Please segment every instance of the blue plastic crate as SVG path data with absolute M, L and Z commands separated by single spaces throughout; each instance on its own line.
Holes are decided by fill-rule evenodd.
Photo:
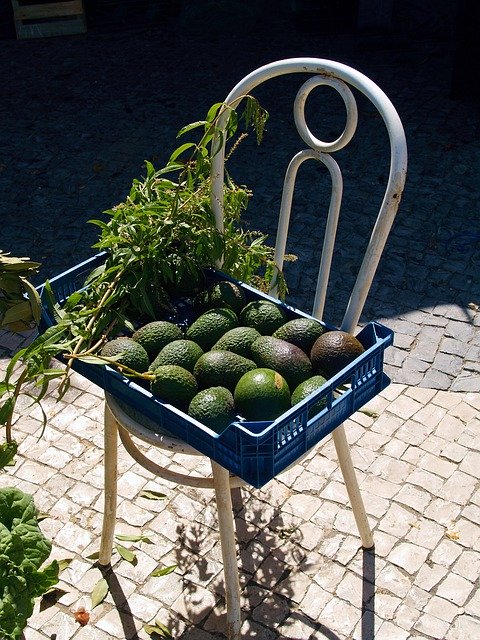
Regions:
M 390 380 L 383 371 L 383 359 L 385 348 L 393 343 L 393 331 L 379 323 L 371 322 L 365 326 L 357 336 L 366 350 L 356 360 L 325 383 L 322 387 L 272 422 L 235 421 L 219 435 L 174 407 L 161 401 L 136 383 L 110 367 L 75 361 L 73 369 L 147 418 L 146 425 L 153 430 L 170 433 L 212 459 L 253 486 L 259 488 L 295 462 L 389 384 Z M 70 294 L 84 286 L 85 277 L 104 262 L 105 254 L 98 255 L 53 278 L 49 281 L 57 301 L 61 304 Z M 265 298 L 283 306 L 289 318 L 312 316 L 280 302 L 243 283 L 236 281 L 244 290 L 248 299 Z M 54 325 L 55 321 L 44 307 L 42 317 L 43 328 Z M 316 415 L 309 419 L 308 414 L 311 407 L 323 401 L 325 407 Z M 211 271 L 211 278 L 229 278 L 222 273 Z M 42 284 L 39 288 L 41 297 L 44 288 Z

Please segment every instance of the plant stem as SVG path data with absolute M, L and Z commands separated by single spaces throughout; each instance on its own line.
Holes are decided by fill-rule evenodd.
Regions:
M 28 373 L 28 367 L 24 365 L 24 368 L 16 383 L 15 389 L 13 395 L 13 401 L 12 410 L 7 420 L 6 425 L 6 439 L 7 443 L 12 443 L 12 424 L 14 409 L 18 397 L 20 393 L 22 387 L 27 377 Z
M 103 310 L 103 305 L 119 282 L 125 271 L 125 266 L 123 269 L 119 270 L 114 279 L 108 286 L 98 305 L 98 308 L 96 312 L 90 319 L 86 327 L 87 332 L 91 330 L 98 317 Z M 85 341 L 85 337 L 81 336 L 78 341 L 72 353 L 68 355 L 68 362 L 67 362 L 64 376 L 59 388 L 61 393 L 64 391 L 66 382 L 75 357 L 76 357 Z

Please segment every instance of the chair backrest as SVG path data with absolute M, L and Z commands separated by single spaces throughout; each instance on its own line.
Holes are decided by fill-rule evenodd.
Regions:
M 331 154 L 345 147 L 350 141 L 355 133 L 357 125 L 357 104 L 350 86 L 364 94 L 376 108 L 383 119 L 388 133 L 390 148 L 390 170 L 384 197 L 353 287 L 341 326 L 344 331 L 353 332 L 358 322 L 382 253 L 399 205 L 406 175 L 407 151 L 404 130 L 397 112 L 385 93 L 369 78 L 349 66 L 333 61 L 314 58 L 294 58 L 277 61 L 261 67 L 249 74 L 234 87 L 225 100 L 226 104 L 236 108 L 243 98 L 259 85 L 270 79 L 287 74 L 310 74 L 297 93 L 294 105 L 295 124 L 300 137 L 308 147 L 295 155 L 288 166 L 285 177 L 275 247 L 275 265 L 280 272 L 283 267 L 293 194 L 298 168 L 306 159 L 314 159 L 323 163 L 331 174 L 332 191 L 325 232 L 312 314 L 317 318 L 322 319 L 327 290 L 343 189 L 342 175 L 339 166 Z M 325 142 L 318 139 L 310 132 L 305 119 L 305 105 L 311 89 L 320 85 L 330 85 L 340 94 L 346 106 L 346 123 L 343 133 L 333 142 Z M 212 156 L 212 205 L 218 228 L 223 229 L 223 195 L 225 148 L 225 136 L 219 135 L 213 145 L 215 152 Z M 228 117 L 228 109 L 219 120 L 219 131 L 225 128 Z M 277 295 L 275 283 L 270 294 Z

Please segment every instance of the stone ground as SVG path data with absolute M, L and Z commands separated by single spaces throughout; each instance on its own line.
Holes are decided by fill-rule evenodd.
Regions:
M 263 640 L 285 639 L 368 640 L 465 640 L 480 637 L 480 427 L 478 394 L 445 391 L 393 384 L 346 422 L 347 434 L 375 540 L 375 551 L 362 551 L 332 442 L 329 437 L 304 460 L 260 489 L 243 488 L 233 492 L 242 596 L 242 637 Z M 72 560 L 62 573 L 57 597 L 37 603 L 24 640 L 147 640 L 144 625 L 158 619 L 170 629 L 173 639 L 210 640 L 223 637 L 225 607 L 222 588 L 222 564 L 212 492 L 181 487 L 159 480 L 132 461 L 122 448 L 119 453 L 119 489 L 117 534 L 147 536 L 152 543 L 119 542 L 135 552 L 138 562 L 133 565 L 114 553 L 111 570 L 102 571 L 89 556 L 98 550 L 102 513 L 103 401 L 101 391 L 76 374 L 67 397 L 58 403 L 47 398 L 48 424 L 42 437 L 39 412 L 25 407 L 15 429 L 21 447 L 15 466 L 0 476 L 1 486 L 17 486 L 33 495 L 39 510 L 49 515 L 41 523 L 42 530 L 53 542 L 52 558 Z M 153 448 L 151 458 L 171 469 L 208 474 L 207 460 L 184 456 L 174 458 Z M 91 609 L 91 595 L 95 584 L 105 575 L 110 591 L 103 603 Z M 89 625 L 81 628 L 72 613 L 82 606 L 91 614 Z M 170 575 L 150 577 L 155 568 L 177 565 Z M 163 493 L 166 498 L 154 501 L 141 496 L 144 489 Z
M 265 24 L 238 23 L 236 32 L 221 35 L 214 24 L 198 29 L 174 22 L 162 28 L 88 32 L 86 36 L 30 41 L 2 40 L 0 75 L 0 188 L 2 193 L 0 247 L 43 262 L 39 282 L 91 256 L 95 233 L 87 221 L 125 197 L 132 179 L 141 175 L 144 158 L 162 164 L 176 145 L 175 134 L 185 123 L 200 119 L 212 103 L 223 99 L 233 84 L 259 64 L 299 54 L 336 59 L 361 69 L 386 91 L 405 122 L 411 164 L 405 194 L 362 320 L 378 319 L 395 330 L 396 345 L 385 354 L 393 384 L 347 422 L 347 433 L 375 537 L 375 552 L 362 552 L 330 437 L 296 467 L 258 490 L 242 489 L 234 493 L 244 616 L 243 637 L 266 639 L 390 640 L 415 638 L 455 640 L 480 637 L 480 547 L 479 294 L 478 167 L 480 148 L 478 105 L 450 97 L 451 46 L 436 39 L 387 38 L 299 31 L 280 15 Z M 77 376 L 67 397 L 57 403 L 52 392 L 46 399 L 48 424 L 42 437 L 39 414 L 24 404 L 15 431 L 21 447 L 15 465 L 0 476 L 0 485 L 16 485 L 33 494 L 38 508 L 49 515 L 40 524 L 54 544 L 53 557 L 73 559 L 63 572 L 58 598 L 38 604 L 25 635 L 26 640 L 145 639 L 144 624 L 157 618 L 170 628 L 174 638 L 194 640 L 221 638 L 223 625 L 222 566 L 211 494 L 158 481 L 120 452 L 120 490 L 117 534 L 147 534 L 154 544 L 136 543 L 136 566 L 115 555 L 112 569 L 105 574 L 111 590 L 104 603 L 92 609 L 90 625 L 81 628 L 71 612 L 82 604 L 89 611 L 91 590 L 102 574 L 89 555 L 98 550 L 102 504 L 102 391 Z M 386 139 L 374 132 L 379 121 L 367 106 L 354 155 L 344 155 L 345 205 L 328 319 L 338 321 L 352 272 L 362 254 L 360 241 L 374 212 L 370 191 L 385 183 Z M 289 271 L 291 301 L 308 311 L 315 271 L 318 222 L 311 204 L 329 197 L 320 175 L 313 169 L 302 178 L 293 216 L 291 251 L 300 255 Z M 259 170 L 240 149 L 237 161 L 239 177 L 254 189 L 250 222 L 273 233 L 282 171 Z M 291 104 L 292 91 L 280 82 L 278 94 L 259 95 L 272 116 L 267 138 L 257 152 L 273 169 L 284 166 L 280 151 L 298 150 L 288 129 L 288 114 L 274 121 L 274 108 Z M 191 458 L 174 459 L 155 449 L 150 455 L 170 467 L 208 473 L 208 463 Z M 336 104 L 321 111 L 324 137 L 338 136 L 342 112 Z M 0 335 L 1 367 L 28 336 Z M 174 573 L 156 579 L 149 576 L 157 566 L 177 565 Z M 149 501 L 140 494 L 146 488 L 166 493 L 163 500 Z

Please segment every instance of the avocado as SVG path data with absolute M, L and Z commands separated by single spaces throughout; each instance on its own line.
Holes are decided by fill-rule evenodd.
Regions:
M 298 385 L 294 390 L 291 397 L 291 404 L 293 406 L 308 397 L 312 393 L 322 387 L 326 383 L 326 379 L 322 376 L 318 375 L 307 379 Z M 326 398 L 324 398 L 309 408 L 308 417 L 311 418 L 322 410 L 327 404 Z
M 303 317 L 299 317 L 288 321 L 276 330 L 273 334 L 273 336 L 284 340 L 302 349 L 309 356 L 313 345 L 316 339 L 326 331 L 325 327 L 319 321 L 312 318 Z
M 146 350 L 150 360 L 153 360 L 166 344 L 179 339 L 183 338 L 183 334 L 180 328 L 175 323 L 159 320 L 145 324 L 133 333 L 132 339 L 139 343 Z
M 236 413 L 234 405 L 234 399 L 231 391 L 224 387 L 220 386 L 216 386 L 202 390 L 192 399 L 188 408 L 188 414 L 209 428 L 218 433 L 224 430 L 236 417 Z
M 274 420 L 290 408 L 290 390 L 287 382 L 281 374 L 271 368 L 258 368 L 245 373 L 238 382 L 234 391 L 234 397 L 235 405 L 242 417 L 248 420 L 255 421 Z
M 113 339 L 106 343 L 100 351 L 100 355 L 111 358 L 115 357 L 117 362 L 126 366 L 139 373 L 143 373 L 148 370 L 149 362 L 149 357 L 144 347 L 130 337 L 122 336 Z M 115 366 L 114 362 L 111 366 Z
M 315 373 L 319 373 L 327 378 L 333 377 L 337 373 L 350 364 L 360 355 L 364 352 L 364 347 L 356 337 L 349 333 L 338 330 L 333 330 L 325 333 L 316 340 L 312 348 L 310 356 L 313 368 Z
M 307 355 L 298 347 L 284 340 L 270 336 L 261 336 L 251 345 L 252 358 L 258 367 L 264 367 L 272 369 L 280 373 L 286 380 L 291 390 L 294 389 L 302 382 L 312 376 L 312 365 Z
M 201 313 L 211 308 L 232 308 L 238 315 L 246 303 L 246 297 L 242 288 L 235 283 L 226 280 L 222 280 L 212 284 L 209 288 L 196 296 L 193 302 L 194 309 Z
M 163 401 L 169 403 L 182 410 L 186 410 L 190 402 L 198 391 L 197 383 L 193 374 L 184 368 L 177 365 L 160 365 L 154 372 L 155 378 L 151 383 L 151 392 Z
M 195 364 L 199 358 L 204 352 L 198 344 L 188 339 L 179 339 L 168 343 L 163 348 L 150 365 L 149 369 L 154 370 L 159 366 L 169 364 L 175 364 L 183 367 L 192 372 Z
M 255 368 L 256 364 L 253 361 L 232 352 L 221 350 L 205 352 L 196 362 L 193 372 L 200 388 L 206 388 L 214 386 L 223 386 L 233 391 L 237 382 L 244 373 Z
M 280 306 L 271 301 L 264 299 L 255 299 L 245 305 L 240 314 L 240 322 L 242 325 L 255 328 L 261 335 L 271 335 L 282 325 L 287 321 L 287 316 L 285 310 Z
M 246 327 L 240 326 L 234 328 L 227 332 L 212 346 L 211 350 L 225 350 L 233 352 L 247 358 L 251 358 L 251 345 L 261 334 L 255 329 L 251 327 Z
M 187 330 L 186 335 L 187 339 L 197 342 L 204 351 L 208 351 L 226 332 L 238 325 L 238 317 L 232 309 L 228 308 L 215 308 L 205 312 L 194 321 Z

